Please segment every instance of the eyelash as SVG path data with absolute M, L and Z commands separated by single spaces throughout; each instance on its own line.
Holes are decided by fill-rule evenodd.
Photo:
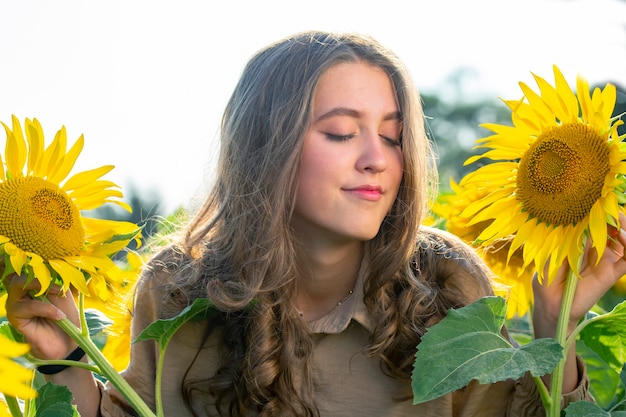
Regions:
M 382 136 L 384 140 L 385 140 L 392 145 L 397 147 L 401 147 L 402 145 L 402 144 L 401 140 L 397 140 L 383 136 Z
M 346 141 L 355 137 L 355 134 L 342 135 L 338 135 L 329 133 L 326 133 L 327 138 L 334 141 L 339 141 L 341 142 Z
M 355 137 L 356 136 L 355 134 L 341 135 L 337 135 L 329 133 L 326 133 L 327 138 L 334 141 L 338 141 L 341 142 L 349 140 Z M 384 136 L 380 135 L 381 137 L 382 138 L 392 146 L 401 147 L 402 144 L 400 140 L 395 140 L 391 138 Z

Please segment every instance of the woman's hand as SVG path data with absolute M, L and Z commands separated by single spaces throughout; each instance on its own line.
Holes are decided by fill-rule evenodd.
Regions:
M 39 281 L 35 280 L 26 285 L 26 278 L 12 274 L 5 279 L 8 297 L 6 303 L 7 319 L 18 331 L 24 335 L 25 341 L 31 345 L 31 352 L 36 358 L 49 360 L 65 358 L 78 345 L 57 325 L 56 321 L 68 317 L 76 326 L 80 324 L 78 310 L 70 290 L 63 296 L 58 286 L 50 287 L 46 295 L 48 302 L 35 299 L 30 295 L 40 290 Z

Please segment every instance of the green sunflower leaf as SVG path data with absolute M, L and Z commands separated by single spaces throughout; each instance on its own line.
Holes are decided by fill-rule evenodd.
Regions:
M 133 343 L 145 340 L 156 340 L 162 350 L 164 350 L 172 337 L 184 324 L 190 320 L 200 317 L 209 317 L 217 312 L 212 303 L 207 298 L 198 298 L 190 305 L 184 309 L 176 316 L 169 319 L 161 319 L 152 323 L 142 331 Z
M 4 320 L 0 322 L 0 334 L 10 340 L 21 343 L 24 343 L 24 339 L 23 335 L 16 330 L 8 321 Z
M 565 411 L 565 416 L 568 417 L 626 417 L 626 411 L 615 411 L 609 412 L 604 410 L 594 403 L 582 401 L 578 401 L 570 404 Z
M 36 412 L 36 417 L 73 417 L 78 415 L 78 414 L 75 408 L 71 403 L 73 396 L 72 394 L 66 386 L 58 385 L 49 382 L 42 386 L 38 391 L 38 395 L 35 400 Z
M 506 303 L 502 297 L 484 297 L 465 307 L 455 310 L 451 309 L 442 321 L 428 329 L 418 347 L 412 377 L 413 403 L 418 404 L 437 398 L 466 386 L 470 381 L 477 380 L 481 385 L 509 379 L 517 379 L 529 371 L 534 377 L 550 373 L 555 368 L 562 356 L 562 348 L 555 339 L 539 339 L 521 347 L 515 347 L 501 333 L 506 318 Z
M 616 306 L 609 312 L 593 318 L 584 328 L 580 333 L 580 337 L 586 345 L 600 356 L 615 372 L 619 373 L 626 362 L 626 300 Z
M 107 337 L 108 337 L 106 331 L 114 322 L 100 310 L 92 308 L 89 308 L 85 310 L 85 317 L 89 331 L 90 337 L 99 349 L 102 349 L 106 343 Z
M 611 405 L 615 403 L 616 398 L 616 394 L 624 391 L 620 384 L 620 375 L 615 372 L 606 372 L 610 368 L 603 359 L 583 342 L 580 341 L 576 343 L 576 351 L 583 359 L 586 365 L 588 375 L 590 382 L 590 391 L 597 404 L 604 409 L 608 409 Z

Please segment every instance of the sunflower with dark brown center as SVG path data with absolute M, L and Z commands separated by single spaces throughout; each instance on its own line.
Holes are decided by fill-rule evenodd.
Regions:
M 494 124 L 482 125 L 496 134 L 477 140 L 478 148 L 486 148 L 486 152 L 468 159 L 466 165 L 486 157 L 494 162 L 483 166 L 468 174 L 461 181 L 459 186 L 482 190 L 483 197 L 469 204 L 462 214 L 470 218 L 469 225 L 487 221 L 489 224 L 476 239 L 484 246 L 489 246 L 502 239 L 512 239 L 509 249 L 509 257 L 519 249 L 523 249 L 524 267 L 533 265 L 542 279 L 544 268 L 547 264 L 549 282 L 563 261 L 567 260 L 574 271 L 588 236 L 601 256 L 606 247 L 608 225 L 618 225 L 618 217 L 625 201 L 624 194 L 626 187 L 626 146 L 616 130 L 624 121 L 612 116 L 616 100 L 616 89 L 611 83 L 590 93 L 588 82 L 582 77 L 577 77 L 576 94 L 570 88 L 559 69 L 554 65 L 555 86 L 551 85 L 541 77 L 534 75 L 540 92 L 535 92 L 523 83 L 519 83 L 525 96 L 520 100 L 504 101 L 511 110 L 513 126 Z

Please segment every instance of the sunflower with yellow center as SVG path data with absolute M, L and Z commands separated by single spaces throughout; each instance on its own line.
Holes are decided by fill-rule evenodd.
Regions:
M 64 126 L 57 132 L 51 144 L 45 148 L 43 130 L 37 119 L 26 119 L 23 130 L 18 118 L 12 116 L 12 128 L 3 123 L 6 133 L 5 154 L 0 156 L 0 164 L 4 166 L 0 171 L 0 254 L 4 259 L 4 277 L 11 273 L 24 274 L 31 280 L 36 277 L 42 286 L 37 296 L 44 294 L 51 284 L 59 284 L 65 292 L 72 285 L 84 294 L 93 295 L 106 299 L 109 293 L 108 283 L 121 281 L 121 270 L 110 257 L 128 245 L 131 240 L 140 238 L 140 228 L 132 223 L 83 217 L 81 211 L 95 209 L 106 203 L 116 204 L 130 211 L 130 206 L 119 199 L 123 196 L 117 185 L 101 178 L 114 167 L 106 166 L 68 176 L 72 169 L 84 145 L 83 135 L 67 150 L 67 134 Z M 0 294 L 5 290 L 0 279 Z
M 440 193 L 436 202 L 432 205 L 431 210 L 435 217 L 443 220 L 443 225 L 446 230 L 459 237 L 476 248 L 477 252 L 495 274 L 494 293 L 507 298 L 507 318 L 522 317 L 528 313 L 530 307 L 533 303 L 532 282 L 533 268 L 523 266 L 522 252 L 519 248 L 510 258 L 508 255 L 511 238 L 498 240 L 486 247 L 475 247 L 476 239 L 490 222 L 486 221 L 468 225 L 470 219 L 461 215 L 465 208 L 473 202 L 485 196 L 486 188 L 464 188 L 451 179 L 450 192 Z
M 519 248 L 523 250 L 523 268 L 532 264 L 542 280 L 546 269 L 548 282 L 552 280 L 559 266 L 566 260 L 573 271 L 578 271 L 578 262 L 587 239 L 591 238 L 593 246 L 601 257 L 606 247 L 608 226 L 618 226 L 618 216 L 625 199 L 626 146 L 616 128 L 623 123 L 618 116 L 612 117 L 616 100 L 616 87 L 608 83 L 604 89 L 596 88 L 591 94 L 588 83 L 583 77 L 577 76 L 576 93 L 572 91 L 558 67 L 554 65 L 555 86 L 533 73 L 539 91 L 535 92 L 524 83 L 519 83 L 524 95 L 521 100 L 505 100 L 506 105 L 511 109 L 513 126 L 494 124 L 482 125 L 496 134 L 478 140 L 478 148 L 488 149 L 485 153 L 468 159 L 466 165 L 483 158 L 491 159 L 496 162 L 485 165 L 466 175 L 460 182 L 460 186 L 484 188 L 485 196 L 471 204 L 463 211 L 463 215 L 471 218 L 469 225 L 489 221 L 489 225 L 478 235 L 477 240 L 481 245 L 488 246 L 501 239 L 513 236 L 508 252 L 509 259 Z

